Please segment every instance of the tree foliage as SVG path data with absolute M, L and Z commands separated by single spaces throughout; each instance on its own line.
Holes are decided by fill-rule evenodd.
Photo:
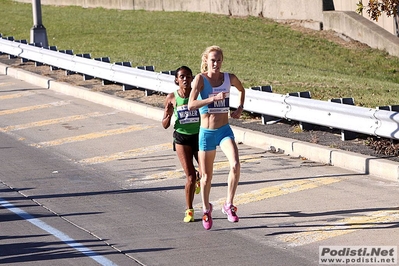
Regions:
M 359 2 L 357 5 L 357 10 L 356 10 L 359 14 L 363 12 L 363 10 L 367 10 L 366 11 L 372 20 L 378 21 L 378 19 L 384 12 L 388 17 L 392 16 L 396 16 L 398 10 L 399 0 L 367 0 L 367 5 L 363 5 L 363 1 L 359 0 Z

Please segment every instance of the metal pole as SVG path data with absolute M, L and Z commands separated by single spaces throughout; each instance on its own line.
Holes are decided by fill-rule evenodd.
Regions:
M 394 18 L 395 28 L 396 32 L 396 36 L 399 37 L 399 10 L 397 5 L 396 8 Z
M 30 43 L 41 43 L 42 47 L 47 47 L 48 45 L 48 40 L 46 30 L 42 23 L 41 4 L 41 0 L 32 0 L 33 21 L 34 23 L 33 27 L 31 28 L 30 35 Z

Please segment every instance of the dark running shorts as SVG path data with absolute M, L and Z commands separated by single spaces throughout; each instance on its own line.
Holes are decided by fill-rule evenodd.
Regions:
M 190 146 L 194 152 L 197 151 L 198 151 L 198 147 L 199 143 L 198 134 L 190 135 L 182 134 L 175 131 L 174 130 L 173 137 L 173 150 L 176 151 L 175 144 Z

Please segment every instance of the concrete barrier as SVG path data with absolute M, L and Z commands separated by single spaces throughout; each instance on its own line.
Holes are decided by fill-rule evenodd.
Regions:
M 8 65 L 0 64 L 0 74 L 2 75 L 6 75 L 7 74 L 7 70 L 9 66 Z
M 325 30 L 332 30 L 345 35 L 353 39 L 366 44 L 373 48 L 387 51 L 390 55 L 399 56 L 399 38 L 385 30 L 369 20 L 353 12 L 345 11 L 347 12 L 333 11 L 323 11 L 324 20 L 323 23 Z
M 399 167 L 398 163 L 381 158 L 363 155 L 341 150 L 333 150 L 331 156 L 331 163 L 332 165 L 355 171 L 361 173 L 374 175 L 388 180 L 395 181 L 399 181 Z
M 383 15 L 379 17 L 378 21 L 372 21 L 369 15 L 365 9 L 361 15 L 360 13 L 360 15 L 386 30 L 390 33 L 394 35 L 396 35 L 396 29 L 394 20 L 393 16 L 390 17 Z M 356 11 L 359 0 L 324 0 L 328 2 L 333 2 L 333 4 L 332 9 L 325 9 L 325 11 L 329 10 L 336 11 Z M 366 1 L 362 1 L 364 5 L 367 5 Z
M 53 79 L 48 77 L 33 73 L 27 71 L 22 69 L 7 67 L 5 71 L 6 72 L 5 74 L 16 79 L 23 80 L 31 84 L 48 89 L 50 85 L 50 80 L 54 80 Z

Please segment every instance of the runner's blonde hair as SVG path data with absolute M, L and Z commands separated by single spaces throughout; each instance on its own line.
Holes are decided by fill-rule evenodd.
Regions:
M 215 52 L 213 51 L 219 52 L 221 53 L 222 59 L 223 61 L 223 52 L 221 48 L 218 46 L 214 45 L 206 48 L 204 52 L 202 54 L 201 71 L 202 72 L 206 72 L 208 70 L 207 63 L 208 56 L 210 52 Z

